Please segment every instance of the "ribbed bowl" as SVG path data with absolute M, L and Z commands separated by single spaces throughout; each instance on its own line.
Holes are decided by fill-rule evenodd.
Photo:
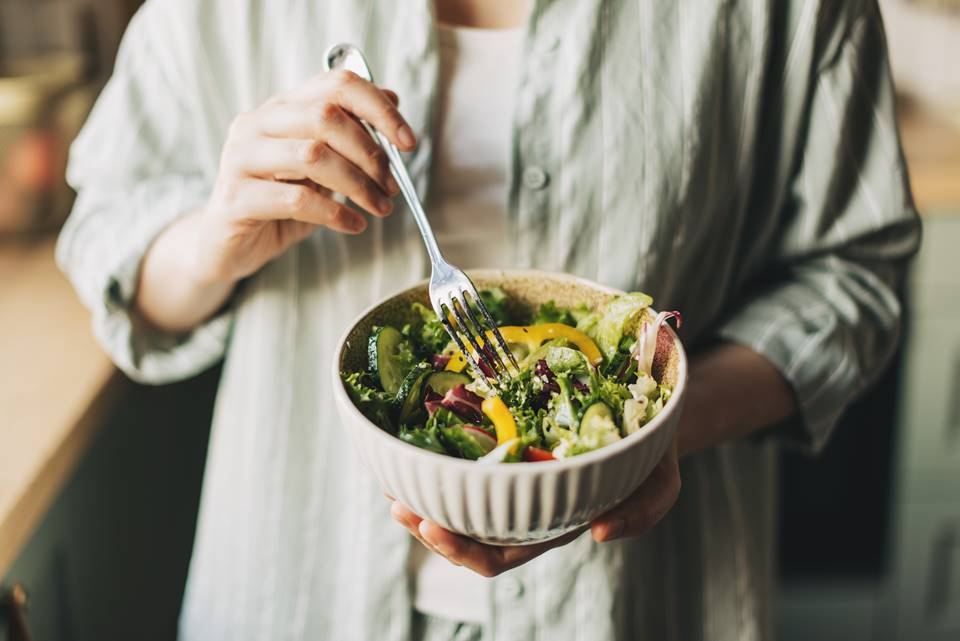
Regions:
M 672 329 L 665 327 L 660 331 L 653 373 L 657 380 L 671 384 L 675 392 L 661 413 L 640 431 L 600 450 L 559 461 L 510 464 L 483 464 L 441 455 L 409 445 L 371 423 L 351 402 L 339 373 L 365 367 L 367 338 L 373 324 L 403 325 L 409 318 L 409 304 L 417 300 L 429 306 L 426 282 L 396 294 L 367 310 L 341 337 L 333 364 L 334 395 L 340 416 L 362 460 L 378 479 L 383 489 L 419 515 L 448 529 L 488 543 L 507 545 L 527 544 L 551 539 L 582 527 L 629 496 L 644 481 L 663 456 L 675 433 L 685 393 L 687 361 L 682 345 Z M 570 275 L 524 270 L 488 270 L 469 273 L 478 288 L 500 285 L 522 312 L 552 299 L 560 306 L 595 305 L 621 292 Z

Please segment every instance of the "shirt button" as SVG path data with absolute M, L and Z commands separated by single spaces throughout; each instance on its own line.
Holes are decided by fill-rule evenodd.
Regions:
M 499 581 L 498 591 L 501 598 L 505 600 L 512 600 L 520 597 L 523 593 L 523 585 L 518 579 L 511 577 L 504 577 Z
M 522 177 L 522 181 L 525 187 L 532 190 L 539 190 L 544 188 L 549 181 L 549 177 L 545 170 L 537 166 L 528 166 L 523 172 Z

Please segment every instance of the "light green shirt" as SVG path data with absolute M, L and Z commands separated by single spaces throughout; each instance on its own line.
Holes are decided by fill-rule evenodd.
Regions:
M 844 407 L 879 373 L 896 344 L 901 311 L 894 291 L 920 235 L 900 150 L 879 11 L 873 1 L 541 0 L 533 2 L 515 111 L 508 234 L 509 265 L 571 272 L 620 288 L 650 292 L 660 308 L 683 311 L 685 341 L 690 348 L 716 337 L 744 343 L 769 358 L 793 385 L 803 419 L 777 434 L 815 451 L 824 444 Z M 388 515 L 387 504 L 346 443 L 333 408 L 329 371 L 335 340 L 360 309 L 427 275 L 427 262 L 412 219 L 402 210 L 355 238 L 322 229 L 248 280 L 227 310 L 183 338 L 154 335 L 134 324 L 129 314 L 140 259 L 151 241 L 173 218 L 203 205 L 215 178 L 221 146 L 231 118 L 320 71 L 326 46 L 348 40 L 364 47 L 382 84 L 395 90 L 421 142 L 408 164 L 427 194 L 438 56 L 429 0 L 150 0 L 131 25 L 112 78 L 73 151 L 69 175 L 80 196 L 60 241 L 58 259 L 93 312 L 95 331 L 121 368 L 137 379 L 157 383 L 188 377 L 226 356 L 210 445 L 196 542 L 181 621 L 181 636 L 188 641 L 307 639 L 400 641 L 408 637 L 409 599 L 405 567 L 411 539 Z M 777 437 L 728 444 L 684 461 L 682 498 L 664 522 L 644 539 L 598 545 L 587 536 L 489 582 L 489 615 L 483 634 L 497 640 L 770 639 Z

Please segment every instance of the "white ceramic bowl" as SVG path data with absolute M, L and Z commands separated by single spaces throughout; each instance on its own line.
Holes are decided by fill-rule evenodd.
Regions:
M 367 310 L 341 337 L 333 364 L 334 394 L 340 417 L 362 459 L 379 481 L 383 489 L 418 514 L 448 529 L 488 543 L 511 545 L 533 543 L 554 538 L 579 528 L 625 499 L 643 482 L 663 456 L 673 438 L 684 399 L 688 363 L 682 345 L 672 329 L 665 327 L 659 333 L 653 376 L 674 386 L 673 395 L 661 413 L 640 431 L 599 450 L 563 460 L 537 463 L 483 464 L 433 453 L 403 442 L 368 420 L 352 403 L 341 380 L 340 371 L 355 371 L 365 366 L 367 337 L 373 324 L 404 324 L 412 300 L 429 305 L 426 282 L 396 294 Z M 550 300 L 569 307 L 583 302 L 593 306 L 621 292 L 568 275 L 522 270 L 471 271 L 471 277 L 478 288 L 500 285 L 521 307 L 531 307 Z

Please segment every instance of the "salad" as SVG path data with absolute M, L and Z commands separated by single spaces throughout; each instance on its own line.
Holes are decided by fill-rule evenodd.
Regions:
M 368 369 L 342 373 L 343 382 L 356 407 L 375 424 L 408 443 L 433 452 L 466 459 L 497 462 L 544 461 L 566 458 L 604 447 L 642 429 L 668 403 L 673 389 L 653 379 L 652 370 L 659 329 L 669 318 L 681 319 L 676 312 L 651 313 L 652 298 L 640 292 L 616 296 L 592 310 L 585 307 L 563 308 L 550 301 L 538 307 L 532 317 L 517 318 L 508 311 L 513 307 L 502 289 L 494 288 L 479 292 L 521 370 L 500 385 L 485 368 L 475 372 L 432 310 L 419 303 L 412 303 L 412 322 L 399 327 L 387 325 L 373 327 L 367 343 Z M 495 349 L 493 340 L 480 348 Z

